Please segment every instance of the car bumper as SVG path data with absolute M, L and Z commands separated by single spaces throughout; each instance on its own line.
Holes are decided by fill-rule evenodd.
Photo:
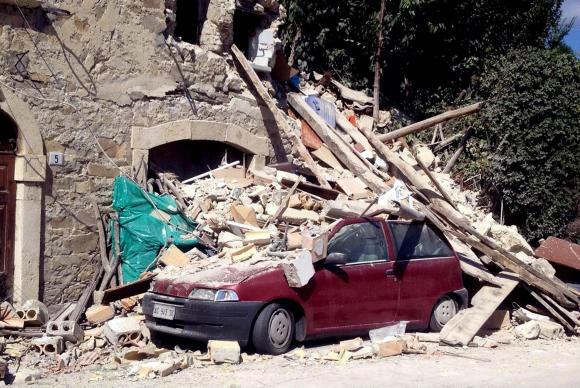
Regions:
M 175 336 L 199 341 L 216 340 L 227 340 L 238 341 L 242 347 L 248 344 L 254 319 L 264 302 L 217 302 L 193 300 L 152 293 L 146 293 L 143 300 L 143 312 L 146 318 L 146 325 L 150 330 Z M 175 315 L 173 320 L 160 319 L 153 317 L 153 310 L 155 302 L 175 307 Z

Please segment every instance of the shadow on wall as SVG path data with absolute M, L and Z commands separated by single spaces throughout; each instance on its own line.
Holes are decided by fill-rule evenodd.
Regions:
M 152 169 L 175 174 L 178 180 L 182 181 L 216 168 L 220 166 L 224 159 L 226 164 L 240 160 L 240 165 L 244 165 L 245 153 L 231 146 L 220 142 L 210 141 L 201 141 L 181 140 L 156 147 L 150 150 L 149 157 L 149 163 L 151 167 L 149 171 L 148 178 L 156 178 L 155 172 Z

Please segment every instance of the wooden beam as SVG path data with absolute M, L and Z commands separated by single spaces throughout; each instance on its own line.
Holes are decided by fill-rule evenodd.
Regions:
M 288 96 L 288 102 L 298 113 L 304 119 L 305 119 L 312 128 L 339 160 L 354 174 L 359 176 L 375 193 L 380 194 L 386 190 L 386 186 L 383 180 L 374 174 L 365 164 L 345 143 L 326 123 L 318 114 L 311 109 L 301 96 L 295 93 L 290 93 Z
M 445 173 L 450 173 L 456 163 L 461 155 L 464 151 L 466 147 L 467 142 L 472 132 L 472 126 L 465 131 L 465 132 L 457 149 L 452 156 L 448 161 L 443 171 Z
M 331 188 L 322 171 L 315 162 L 310 154 L 293 129 L 288 124 L 285 117 L 278 108 L 266 89 L 263 85 L 256 73 L 242 53 L 234 44 L 231 48 L 232 56 L 240 66 L 253 87 L 266 106 L 272 114 L 278 127 L 284 132 L 286 137 L 291 141 L 293 149 L 302 159 L 306 165 L 313 173 L 320 184 L 324 187 Z
M 99 238 L 99 245 L 101 261 L 103 268 L 107 271 L 111 270 L 110 264 L 107 255 L 106 236 L 101 215 L 96 199 L 93 197 L 91 201 L 94 209 L 95 215 L 95 219 L 97 226 Z
M 368 140 L 359 130 L 359 129 L 350 122 L 342 113 L 337 110 L 336 113 L 336 120 L 337 126 L 343 130 L 357 143 L 363 146 L 364 149 L 368 151 L 372 151 L 373 149 Z
M 529 287 L 525 285 L 525 287 L 536 300 L 555 318 L 571 333 L 575 333 L 574 329 L 566 319 L 559 314 L 547 301 L 543 299 L 541 295 L 537 293 Z
M 471 105 L 447 112 L 413 124 L 380 136 L 378 137 L 382 142 L 386 142 L 430 128 L 438 124 L 457 118 L 475 113 L 480 111 L 484 103 L 479 102 Z

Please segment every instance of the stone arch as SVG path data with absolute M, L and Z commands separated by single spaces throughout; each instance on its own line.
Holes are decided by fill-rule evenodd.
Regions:
M 13 298 L 17 303 L 29 299 L 38 299 L 40 294 L 40 280 L 41 240 L 43 202 L 42 199 L 43 187 L 46 177 L 46 160 L 43 140 L 40 129 L 34 117 L 27 104 L 14 93 L 6 88 L 0 87 L 0 109 L 4 112 L 17 124 L 18 132 L 14 177 L 16 188 L 14 251 Z
M 200 140 L 221 142 L 250 154 L 267 156 L 269 152 L 269 142 L 267 138 L 260 137 L 235 124 L 221 122 L 200 120 L 178 120 L 151 127 L 133 127 L 131 135 L 131 147 L 133 151 L 132 158 L 133 166 L 139 178 L 143 179 L 142 174 L 146 174 L 145 166 L 148 162 L 149 150 L 161 145 L 182 140 Z

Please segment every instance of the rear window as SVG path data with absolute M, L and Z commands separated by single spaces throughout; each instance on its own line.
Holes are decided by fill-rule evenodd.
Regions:
M 397 254 L 397 260 L 406 260 L 414 258 L 448 257 L 453 255 L 453 251 L 441 236 L 429 225 L 425 223 L 388 223 L 394 239 L 395 247 Z

